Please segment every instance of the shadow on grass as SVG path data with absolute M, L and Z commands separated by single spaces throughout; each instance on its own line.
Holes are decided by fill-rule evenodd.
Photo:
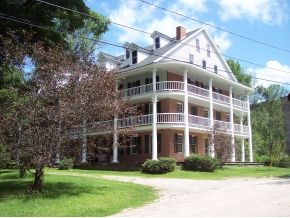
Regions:
M 37 198 L 45 199 L 49 199 L 64 198 L 74 196 L 78 196 L 83 194 L 104 195 L 111 189 L 110 186 L 99 186 L 97 181 L 95 184 L 87 185 L 82 185 L 86 182 L 83 178 L 79 180 L 67 181 L 60 181 L 63 180 L 69 180 L 69 178 L 59 177 L 55 177 L 51 179 L 45 178 L 43 185 L 43 190 L 39 193 L 31 191 L 31 187 L 33 179 L 32 177 L 28 177 L 24 179 L 19 178 L 18 172 L 14 171 L 6 171 L 6 173 L 1 171 L 0 182 L 0 201 L 4 201 L 13 198 L 21 199 L 25 201 L 33 200 Z

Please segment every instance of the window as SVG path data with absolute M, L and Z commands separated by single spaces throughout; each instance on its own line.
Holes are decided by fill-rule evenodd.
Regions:
M 198 137 L 193 135 L 191 135 L 189 137 L 189 141 L 192 154 L 193 153 L 198 153 Z
M 150 135 L 145 135 L 145 154 L 152 153 L 152 134 L 148 134 Z M 160 153 L 161 151 L 161 134 L 157 134 L 157 152 Z
M 214 65 L 214 73 L 216 73 L 217 75 L 218 70 L 217 65 Z
M 131 137 L 130 140 L 130 154 L 137 154 L 138 152 L 138 148 L 137 150 L 139 143 L 138 144 L 138 140 L 139 142 L 138 137 Z
M 183 151 L 183 138 L 184 138 L 182 134 L 175 134 L 174 147 L 175 153 L 182 153 Z
M 209 146 L 209 141 L 206 137 L 205 142 L 205 155 L 209 155 L 209 149 L 210 151 Z
M 226 113 L 226 122 L 230 122 L 230 114 L 228 113 Z
M 192 106 L 191 109 L 191 115 L 193 115 L 197 116 L 197 107 L 196 106 Z
M 127 60 L 130 56 L 130 53 L 128 49 L 126 49 L 126 58 Z
M 216 112 L 216 120 L 221 120 L 219 121 L 223 120 L 221 118 L 221 112 L 217 111 Z
M 194 60 L 194 58 L 193 54 L 189 54 L 189 63 L 193 64 Z
M 160 38 L 158 37 L 156 38 L 155 39 L 155 49 L 161 48 L 160 47 Z
M 183 104 L 181 103 L 177 103 L 177 113 L 183 113 Z
M 204 117 L 208 118 L 209 116 L 209 109 L 208 108 L 204 108 Z
M 196 39 L 196 51 L 199 52 L 200 52 L 200 48 L 199 39 Z
M 206 61 L 204 60 L 203 59 L 202 64 L 203 69 L 206 69 Z
M 207 56 L 210 57 L 210 46 L 211 45 L 207 44 Z
M 136 64 L 137 62 L 137 50 L 133 51 L 132 52 L 132 64 Z

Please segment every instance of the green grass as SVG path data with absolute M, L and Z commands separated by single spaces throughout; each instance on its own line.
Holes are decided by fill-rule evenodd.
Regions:
M 131 183 L 127 183 L 104 180 L 99 178 L 93 178 L 58 175 L 50 175 L 46 174 L 45 179 L 43 192 L 39 194 L 35 193 L 31 194 L 28 188 L 32 181 L 31 177 L 20 179 L 17 172 L 13 170 L 0 170 L 0 217 L 7 216 L 107 216 L 118 212 L 125 208 L 140 206 L 157 198 L 155 192 L 151 187 L 143 186 Z
M 172 178 L 195 179 L 203 180 L 214 179 L 222 179 L 233 178 L 250 177 L 254 178 L 271 177 L 279 177 L 283 178 L 286 177 L 290 177 L 290 168 L 280 168 L 260 166 L 249 166 L 247 167 L 224 167 L 213 172 L 201 172 L 183 171 L 178 168 L 173 172 L 165 174 L 160 175 L 156 175 L 144 174 L 140 172 L 136 171 L 115 171 L 93 170 L 84 170 L 74 169 L 71 171 L 61 171 L 53 169 L 48 170 L 49 173 L 61 173 L 82 174 L 91 175 L 99 177 L 107 175 L 130 176 L 139 176 L 149 178 Z

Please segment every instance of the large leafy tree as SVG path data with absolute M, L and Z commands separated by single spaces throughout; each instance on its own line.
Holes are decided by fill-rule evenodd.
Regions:
M 266 155 L 271 157 L 279 155 L 284 152 L 285 148 L 285 143 L 284 124 L 283 115 L 281 109 L 281 97 L 285 96 L 289 92 L 281 86 L 276 84 L 273 84 L 268 87 L 259 86 L 255 88 L 255 92 L 253 95 L 252 116 L 253 138 L 255 147 L 255 151 L 257 155 Z
M 232 59 L 228 59 L 227 62 L 227 63 L 231 69 L 233 73 L 238 81 L 240 83 L 246 86 L 252 87 L 253 83 L 253 79 L 252 79 L 251 75 L 247 74 L 238 61 L 236 61 Z

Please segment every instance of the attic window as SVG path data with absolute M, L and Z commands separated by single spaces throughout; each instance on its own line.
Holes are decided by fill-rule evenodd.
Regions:
M 214 73 L 216 73 L 217 75 L 218 69 L 217 65 L 214 65 Z
M 211 45 L 207 44 L 207 56 L 210 57 L 210 46 Z
M 200 52 L 200 48 L 199 39 L 196 39 L 196 51 L 199 52 Z
M 155 49 L 161 48 L 160 47 L 160 39 L 161 38 L 157 37 L 155 39 Z
M 126 58 L 127 60 L 130 56 L 130 53 L 128 49 L 126 49 Z
M 137 50 L 133 51 L 132 52 L 132 64 L 136 64 L 137 62 Z

